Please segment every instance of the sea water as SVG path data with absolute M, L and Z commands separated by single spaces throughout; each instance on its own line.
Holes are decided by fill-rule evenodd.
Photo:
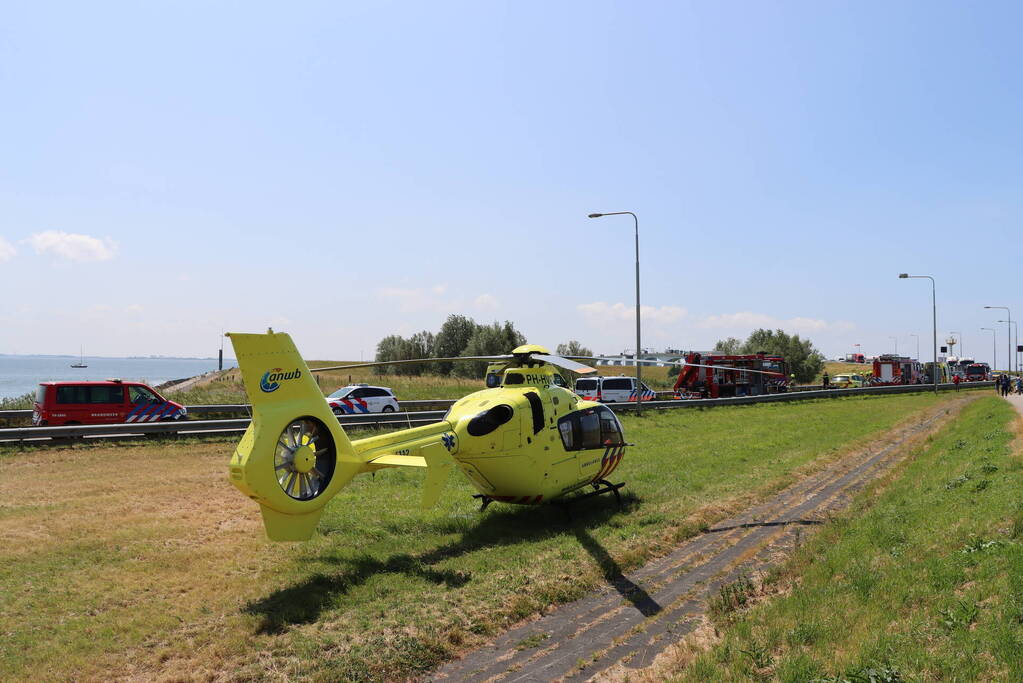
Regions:
M 189 378 L 218 368 L 218 359 L 172 358 L 110 358 L 84 357 L 87 368 L 71 368 L 71 364 L 80 362 L 78 356 L 42 356 L 0 355 L 0 398 L 17 397 L 35 391 L 38 384 L 44 381 L 105 380 L 113 378 L 143 382 L 153 386 L 171 380 Z M 225 359 L 224 368 L 237 367 L 234 360 Z

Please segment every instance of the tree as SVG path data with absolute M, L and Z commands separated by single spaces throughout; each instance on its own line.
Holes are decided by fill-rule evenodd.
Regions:
M 377 344 L 376 361 L 381 362 L 403 360 L 412 360 L 431 357 L 432 349 L 434 345 L 434 335 L 427 331 L 422 331 L 406 339 L 398 335 L 391 335 L 383 339 Z M 428 364 L 402 364 L 393 366 L 374 367 L 375 374 L 389 374 L 417 376 L 429 372 Z
M 557 355 L 564 356 L 593 356 L 593 352 L 589 348 L 582 346 L 578 341 L 572 340 L 567 343 L 558 345 L 556 351 Z
M 434 339 L 432 356 L 441 358 L 461 356 L 478 327 L 475 321 L 465 316 L 452 314 L 447 318 Z M 435 363 L 435 373 L 446 375 L 452 373 L 453 363 Z
M 810 340 L 801 338 L 797 335 L 789 335 L 780 329 L 775 330 L 759 329 L 753 331 L 744 343 L 737 349 L 732 352 L 734 338 L 717 342 L 715 346 L 716 353 L 720 349 L 729 349 L 726 355 L 751 354 L 761 352 L 784 357 L 788 364 L 791 372 L 799 382 L 811 382 L 823 367 L 824 356 L 816 350 Z
M 412 335 L 406 342 L 403 351 L 404 359 L 432 358 L 435 343 L 434 334 L 425 330 Z M 416 376 L 431 372 L 430 364 L 410 364 L 396 366 L 398 373 Z
M 719 340 L 715 345 L 713 349 L 714 353 L 725 355 L 739 355 L 743 342 L 737 338 L 733 337 L 730 337 L 724 340 Z
M 501 355 L 509 353 L 515 348 L 525 343 L 525 337 L 515 329 L 511 322 L 507 321 L 502 325 L 496 322 L 490 325 L 478 325 L 461 355 L 466 356 L 484 356 Z M 462 362 L 455 365 L 454 372 L 457 376 L 477 378 L 485 374 L 487 362 Z
M 402 358 L 402 348 L 405 341 L 400 335 L 389 335 L 381 340 L 377 346 L 375 361 L 380 362 L 399 360 Z M 388 373 L 388 367 L 377 366 L 373 368 L 374 373 L 382 375 Z

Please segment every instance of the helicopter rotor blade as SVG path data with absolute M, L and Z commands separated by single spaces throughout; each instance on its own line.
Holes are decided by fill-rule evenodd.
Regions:
M 747 372 L 784 377 L 784 372 L 756 370 L 733 366 L 711 365 L 680 362 L 681 363 L 672 363 L 684 367 L 702 367 L 716 369 L 732 370 L 740 372 Z
M 358 363 L 333 366 L 310 368 L 310 372 L 320 372 L 334 370 L 340 370 L 408 364 L 414 364 L 463 361 L 474 361 L 489 362 L 512 359 L 514 355 L 506 354 L 508 355 L 485 356 L 466 356 L 442 358 L 430 358 L 399 360 Z
M 533 353 L 530 357 L 533 359 L 542 361 L 579 374 L 588 374 L 597 372 L 596 368 L 586 365 L 564 357 Z
M 702 367 L 716 369 L 721 369 L 777 376 L 784 376 L 784 373 L 773 371 L 757 370 L 733 366 L 688 363 L 683 360 L 672 361 L 670 360 L 661 360 L 639 359 L 639 364 L 650 365 L 668 365 L 684 367 Z M 615 361 L 615 362 L 628 361 L 623 367 L 627 367 L 636 363 L 636 359 L 628 359 L 604 357 L 592 357 L 572 356 L 568 359 L 576 360 Z

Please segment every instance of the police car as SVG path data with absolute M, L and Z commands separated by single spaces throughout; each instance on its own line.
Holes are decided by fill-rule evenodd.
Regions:
M 327 397 L 328 404 L 335 415 L 360 414 L 380 412 L 393 412 L 399 409 L 398 402 L 390 388 L 363 384 L 356 384 L 343 387 L 334 392 Z
M 575 385 L 575 392 L 583 398 L 607 403 L 620 402 L 637 402 L 636 385 L 636 378 L 625 376 L 617 376 L 615 377 L 594 377 L 577 379 Z M 646 385 L 642 383 L 643 401 L 655 400 L 657 394 Z

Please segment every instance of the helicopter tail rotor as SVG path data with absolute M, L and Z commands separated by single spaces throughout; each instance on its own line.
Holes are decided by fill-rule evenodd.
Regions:
M 275 541 L 298 541 L 310 538 L 328 501 L 358 473 L 363 463 L 323 397 L 316 382 L 288 334 L 270 332 L 266 334 L 229 333 L 253 410 L 252 420 L 230 461 L 229 478 L 235 487 L 260 504 L 267 535 Z

